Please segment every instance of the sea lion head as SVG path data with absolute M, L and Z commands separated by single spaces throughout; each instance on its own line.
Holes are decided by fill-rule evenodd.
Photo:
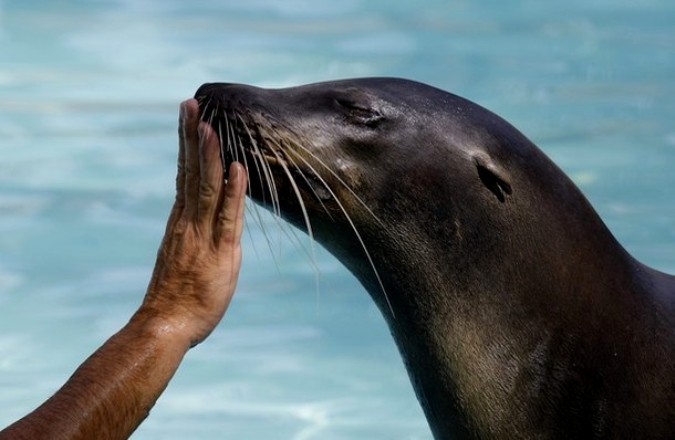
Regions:
M 503 204 L 512 192 L 510 176 L 491 156 L 499 153 L 499 135 L 494 128 L 495 123 L 510 131 L 514 129 L 500 119 L 469 101 L 430 86 L 408 80 L 385 78 L 370 78 L 321 83 L 282 89 L 264 89 L 244 85 L 216 83 L 203 85 L 197 92 L 204 119 L 212 124 L 221 137 L 225 162 L 237 160 L 245 164 L 251 174 L 250 198 L 313 236 L 352 269 L 372 266 L 372 255 L 367 255 L 368 243 L 396 242 L 400 253 L 413 244 L 405 236 L 443 232 L 448 245 L 462 237 L 461 212 L 484 200 L 491 204 Z M 527 141 L 523 136 L 518 146 L 524 151 Z
M 250 174 L 250 196 L 255 202 L 277 214 L 310 235 L 340 259 L 362 282 L 386 315 L 391 309 L 391 299 L 376 292 L 396 290 L 392 286 L 403 281 L 396 275 L 385 281 L 378 273 L 378 267 L 397 265 L 404 258 L 412 265 L 400 271 L 410 278 L 418 278 L 464 290 L 459 277 L 489 282 L 489 273 L 505 244 L 517 247 L 531 229 L 549 241 L 569 225 L 554 210 L 546 211 L 546 203 L 559 203 L 562 198 L 578 198 L 576 189 L 544 154 L 515 128 L 495 114 L 467 100 L 434 87 L 408 80 L 387 78 L 368 78 L 319 83 L 282 89 L 265 89 L 245 85 L 216 83 L 203 85 L 196 93 L 204 119 L 212 124 L 221 138 L 224 162 L 236 160 L 246 164 Z M 560 175 L 556 196 L 551 198 L 547 174 Z M 448 281 L 418 275 L 423 270 L 435 271 L 433 277 L 454 277 Z

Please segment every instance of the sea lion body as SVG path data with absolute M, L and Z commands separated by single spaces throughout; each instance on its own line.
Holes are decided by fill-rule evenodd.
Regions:
M 435 438 L 565 439 L 576 438 L 675 439 L 675 278 L 640 264 L 621 247 L 575 185 L 532 142 L 500 117 L 465 99 L 414 81 L 371 77 L 275 90 L 228 84 L 205 84 L 196 94 L 205 117 L 221 134 L 225 161 L 244 161 L 251 175 L 250 197 L 311 235 L 338 258 L 359 279 L 385 316 Z

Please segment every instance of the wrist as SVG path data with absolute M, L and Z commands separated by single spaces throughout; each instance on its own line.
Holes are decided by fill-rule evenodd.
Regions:
M 148 336 L 162 344 L 166 344 L 181 349 L 186 352 L 193 344 L 193 336 L 185 320 L 178 319 L 143 305 L 132 317 L 128 325 L 135 330 Z

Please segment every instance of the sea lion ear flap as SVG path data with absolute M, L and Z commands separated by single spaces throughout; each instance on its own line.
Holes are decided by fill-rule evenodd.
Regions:
M 506 202 L 506 196 L 512 194 L 512 189 L 506 172 L 499 166 L 486 154 L 481 152 L 473 155 L 473 159 L 476 166 L 479 178 L 485 186 L 488 189 L 495 195 L 500 202 Z

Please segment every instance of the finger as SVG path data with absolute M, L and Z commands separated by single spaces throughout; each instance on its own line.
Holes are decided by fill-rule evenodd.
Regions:
M 224 176 L 223 167 L 220 157 L 220 142 L 213 129 L 207 123 L 203 122 L 199 124 L 200 148 L 200 167 L 200 176 L 198 206 L 198 222 L 202 228 L 209 227 L 213 225 L 216 212 L 219 206 L 219 200 L 224 182 Z
M 247 173 L 244 167 L 239 163 L 235 162 L 230 165 L 229 172 L 229 178 L 224 191 L 224 199 L 218 217 L 217 231 L 219 243 L 227 243 L 234 244 L 240 241 L 243 229 L 244 222 L 245 200 L 247 185 Z
M 176 199 L 167 226 L 169 228 L 174 224 L 182 213 L 185 203 L 185 162 L 187 141 L 186 137 L 189 120 L 195 110 L 193 100 L 188 100 L 181 103 L 180 107 L 178 128 L 179 146 L 177 164 L 176 187 Z
M 183 188 L 184 198 L 185 214 L 188 218 L 192 218 L 196 215 L 198 202 L 200 174 L 199 169 L 199 143 L 200 141 L 198 133 L 199 117 L 199 108 L 196 100 L 193 99 L 186 102 L 186 115 L 183 134 L 185 147 L 184 146 L 185 158 L 184 160 L 185 168 Z
M 179 139 L 179 147 L 176 182 L 176 200 L 184 202 L 184 193 L 183 193 L 185 181 L 185 160 L 186 138 L 185 134 L 188 110 L 188 101 L 183 101 L 180 106 L 179 123 L 178 131 Z

